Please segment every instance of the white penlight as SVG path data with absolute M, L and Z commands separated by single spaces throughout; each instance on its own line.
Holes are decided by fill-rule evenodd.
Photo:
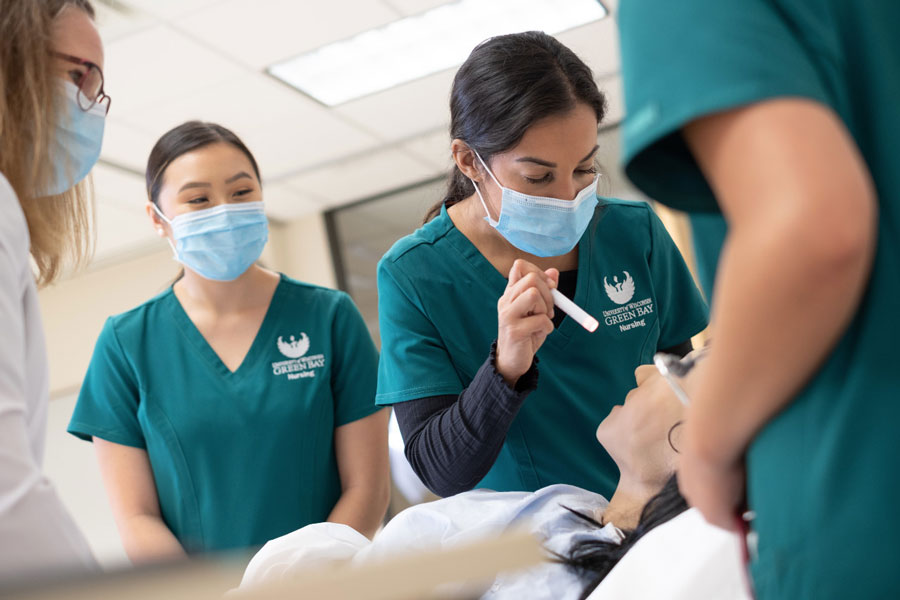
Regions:
M 414 16 L 405 18 L 341 41 L 330 44 L 268 67 L 269 73 L 323 103 L 332 106 L 379 91 L 459 65 L 479 42 L 496 35 L 537 29 L 552 34 L 604 18 L 608 13 L 599 0 L 459 0 Z

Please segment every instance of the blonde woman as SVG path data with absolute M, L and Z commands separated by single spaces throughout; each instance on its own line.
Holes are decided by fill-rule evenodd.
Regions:
M 48 371 L 36 287 L 52 282 L 65 264 L 77 264 L 85 258 L 91 245 L 88 231 L 89 203 L 83 180 L 99 156 L 104 120 L 110 102 L 103 90 L 103 46 L 93 22 L 94 10 L 87 0 L 0 0 L 0 559 L 0 579 L 51 570 L 89 568 L 95 565 L 87 543 L 41 471 L 48 398 Z M 37 265 L 37 281 L 29 259 Z

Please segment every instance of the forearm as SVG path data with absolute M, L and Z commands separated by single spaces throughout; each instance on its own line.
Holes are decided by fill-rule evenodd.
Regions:
M 443 497 L 472 489 L 490 470 L 505 441 L 506 432 L 528 394 L 537 384 L 537 369 L 534 365 L 519 381 L 518 389 L 510 389 L 493 366 L 492 359 L 488 358 L 465 390 L 457 397 L 426 398 L 396 405 L 395 410 L 405 443 L 405 454 L 414 470 L 430 490 Z
M 172 560 L 187 557 L 185 551 L 175 536 L 159 516 L 141 514 L 126 518 L 119 526 L 124 548 L 130 560 L 135 564 Z
M 379 484 L 361 485 L 345 489 L 328 517 L 328 522 L 341 523 L 349 526 L 371 539 L 382 524 L 390 498 L 390 489 L 388 481 L 384 481 Z
M 865 223 L 854 231 L 841 230 L 841 225 L 833 220 L 814 225 L 806 215 L 764 219 L 733 228 L 720 262 L 714 318 L 714 350 L 698 368 L 688 420 L 690 443 L 696 452 L 718 463 L 738 460 L 759 429 L 786 405 L 814 373 L 849 323 L 863 293 L 873 256 L 874 222 Z

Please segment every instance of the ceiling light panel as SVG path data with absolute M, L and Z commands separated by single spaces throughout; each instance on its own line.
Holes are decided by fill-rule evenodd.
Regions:
M 269 67 L 269 73 L 328 106 L 332 106 L 393 87 L 461 64 L 479 42 L 496 35 L 532 30 L 539 30 L 554 34 L 603 18 L 608 14 L 599 0 L 460 0 L 361 33 L 348 39 L 326 45 Z

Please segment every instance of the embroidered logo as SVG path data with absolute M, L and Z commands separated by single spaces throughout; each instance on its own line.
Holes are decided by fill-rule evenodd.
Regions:
M 613 285 L 608 284 L 607 277 L 603 278 L 605 290 L 610 299 L 617 304 L 621 305 L 630 301 L 635 292 L 635 284 L 633 279 L 627 271 L 624 271 L 625 277 L 624 281 L 620 282 L 618 276 L 613 276 Z
M 639 300 L 633 300 L 635 293 L 635 284 L 634 280 L 628 271 L 623 271 L 625 276 L 624 280 L 620 281 L 618 276 L 614 276 L 611 284 L 606 277 L 602 278 L 607 296 L 619 307 L 602 311 L 605 326 L 617 328 L 620 332 L 624 332 L 648 326 L 647 317 L 654 314 L 654 304 L 652 296 Z
M 281 335 L 277 338 L 276 343 L 279 352 L 289 360 L 274 361 L 272 365 L 273 375 L 278 376 L 285 375 L 289 381 L 304 378 L 314 378 L 318 370 L 325 367 L 326 361 L 324 354 L 306 355 L 310 348 L 310 338 L 302 331 L 298 339 L 292 334 L 286 342 Z
M 286 357 L 294 359 L 302 357 L 308 350 L 310 342 L 308 337 L 303 331 L 297 341 L 293 335 L 290 336 L 290 342 L 285 342 L 280 335 L 277 340 L 277 346 L 280 352 Z

